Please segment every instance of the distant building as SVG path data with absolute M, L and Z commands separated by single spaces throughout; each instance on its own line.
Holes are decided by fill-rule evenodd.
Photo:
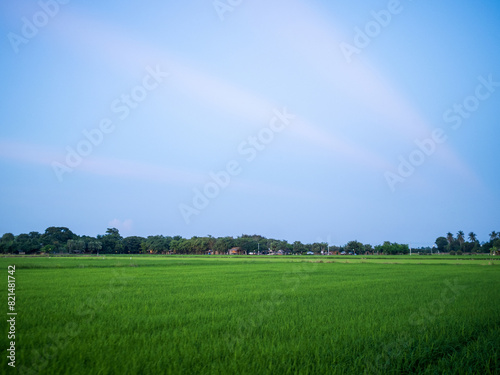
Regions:
M 234 248 L 229 249 L 229 255 L 241 255 L 242 253 L 242 251 L 240 247 L 232 247 Z

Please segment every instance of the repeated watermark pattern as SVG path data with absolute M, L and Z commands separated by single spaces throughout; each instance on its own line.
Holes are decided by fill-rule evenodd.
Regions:
M 228 12 L 232 13 L 233 11 L 243 3 L 243 0 L 215 0 L 212 4 L 221 22 L 225 20 L 225 14 Z
M 243 172 L 243 167 L 240 161 L 234 159 L 227 162 L 224 169 L 215 172 L 211 171 L 209 174 L 209 181 L 205 183 L 202 188 L 194 188 L 191 204 L 180 203 L 178 207 L 180 213 L 186 224 L 190 224 L 192 220 L 193 215 L 197 216 L 209 206 L 210 202 L 216 199 L 220 194 L 224 190 L 229 186 L 233 178 L 239 175 Z M 295 115 L 288 113 L 286 107 L 281 111 L 275 109 L 273 112 L 274 115 L 267 126 L 259 130 L 256 135 L 250 136 L 239 144 L 237 148 L 237 153 L 248 163 L 254 161 L 259 153 L 263 151 L 275 139 L 275 135 L 284 131 L 295 117 Z
M 129 275 L 123 269 L 119 272 L 114 269 L 112 277 L 108 283 L 92 297 L 86 300 L 75 313 L 77 316 L 75 320 L 66 323 L 63 330 L 54 334 L 47 335 L 47 344 L 43 348 L 33 349 L 29 356 L 31 364 L 24 364 L 19 367 L 19 374 L 24 375 L 34 375 L 38 374 L 44 370 L 52 359 L 68 346 L 69 342 L 75 339 L 81 333 L 81 329 L 80 325 L 85 325 L 90 323 L 100 311 L 103 311 L 109 304 L 112 298 L 126 286 L 134 276 Z
M 435 298 L 430 302 L 422 306 L 409 317 L 408 322 L 409 327 L 400 333 L 396 339 L 384 345 L 380 353 L 373 362 L 366 363 L 366 367 L 367 373 L 389 373 L 393 368 L 396 362 L 400 362 L 402 358 L 408 357 L 410 352 L 415 344 L 415 336 L 414 332 L 417 330 L 419 334 L 423 334 L 427 328 L 429 323 L 433 323 L 446 312 L 446 307 L 452 305 L 467 288 L 467 286 L 460 284 L 459 279 L 455 278 L 453 281 L 447 280 L 443 281 L 444 286 L 441 291 L 439 298 Z
M 249 318 L 237 317 L 237 330 L 231 333 L 226 333 L 223 337 L 226 347 L 227 353 L 235 353 L 235 349 L 243 347 L 259 330 L 267 319 L 275 313 L 278 307 L 285 303 L 288 295 L 292 295 L 304 282 L 310 278 L 311 273 L 315 272 L 322 261 L 304 262 L 283 274 L 281 283 L 282 287 L 278 287 L 271 292 L 270 298 L 256 303 L 253 310 L 254 314 Z
M 439 145 L 447 141 L 448 137 L 446 128 L 435 128 L 429 137 L 421 140 L 417 139 L 414 141 L 416 148 L 410 152 L 407 157 L 400 155 L 397 157 L 399 162 L 396 173 L 389 171 L 384 172 L 384 176 L 391 191 L 395 192 L 397 183 L 402 183 L 412 176 L 418 167 L 422 165 L 425 161 L 435 153 Z M 492 96 L 500 86 L 500 82 L 494 80 L 492 74 L 489 74 L 487 78 L 480 76 L 477 79 L 479 83 L 476 87 L 473 95 L 468 96 L 459 103 L 456 103 L 450 108 L 445 111 L 442 116 L 445 123 L 451 125 L 451 130 L 456 130 L 460 129 L 464 121 L 470 118 L 472 114 L 478 110 L 483 102 L 492 97 Z
M 146 67 L 146 74 L 139 85 L 134 86 L 129 92 L 112 101 L 110 105 L 110 110 L 116 117 L 115 121 L 109 117 L 101 119 L 98 126 L 92 129 L 82 131 L 82 138 L 74 147 L 70 146 L 66 146 L 66 154 L 63 162 L 57 161 L 52 162 L 52 168 L 59 182 L 62 182 L 65 174 L 71 172 L 83 162 L 84 158 L 89 156 L 104 140 L 106 135 L 111 134 L 116 128 L 117 121 L 124 121 L 148 96 L 150 92 L 158 88 L 170 74 L 161 70 L 158 64 L 154 69 L 150 66 Z
M 378 11 L 374 10 L 370 12 L 371 18 L 363 27 L 355 27 L 354 30 L 355 34 L 352 43 L 342 42 L 339 45 L 341 51 L 347 63 L 351 63 L 353 60 L 353 55 L 358 55 L 367 47 L 371 44 L 371 42 L 381 34 L 383 30 L 391 24 L 393 17 L 402 13 L 404 8 L 400 0 L 390 0 L 387 4 L 386 8 Z
M 21 19 L 22 25 L 19 33 L 10 32 L 6 35 L 13 50 L 17 55 L 20 51 L 20 47 L 27 44 L 38 35 L 41 29 L 47 26 L 50 21 L 59 14 L 62 5 L 68 4 L 69 0 L 41 0 L 37 2 L 40 9 L 34 13 L 31 17 L 22 17 Z

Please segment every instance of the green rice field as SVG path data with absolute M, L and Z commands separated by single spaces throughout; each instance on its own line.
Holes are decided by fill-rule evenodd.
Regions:
M 1 373 L 11 374 L 334 374 L 500 374 L 500 261 L 493 257 L 411 256 L 380 257 L 258 256 L 121 256 L 83 257 L 0 257 L 3 284 L 0 296 L 3 315 Z M 15 310 L 8 310 L 8 265 L 15 265 Z M 9 318 L 15 313 L 15 367 L 9 366 Z

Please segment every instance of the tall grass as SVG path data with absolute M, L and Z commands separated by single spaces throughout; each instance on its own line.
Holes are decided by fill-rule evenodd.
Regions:
M 70 374 L 352 374 L 450 373 L 493 374 L 499 370 L 500 312 L 499 271 L 495 261 L 469 261 L 456 265 L 456 259 L 423 264 L 416 258 L 401 264 L 361 263 L 361 259 L 290 257 L 219 258 L 215 257 L 108 257 L 103 258 L 0 259 L 0 267 L 6 278 L 7 264 L 16 264 L 17 326 L 17 373 Z M 5 355 L 0 365 L 4 372 L 9 371 Z M 5 284 L 1 294 L 2 301 L 7 301 Z M 6 332 L 1 342 L 7 343 Z

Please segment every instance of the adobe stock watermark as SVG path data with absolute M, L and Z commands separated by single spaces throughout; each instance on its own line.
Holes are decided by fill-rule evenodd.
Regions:
M 36 36 L 38 35 L 39 31 L 47 25 L 49 21 L 58 15 L 60 11 L 61 5 L 65 5 L 69 3 L 69 0 L 41 0 L 36 3 L 41 8 L 30 17 L 22 17 L 21 20 L 22 24 L 20 34 L 8 32 L 7 37 L 14 52 L 18 55 L 21 45 L 25 45 Z
M 440 296 L 429 303 L 419 307 L 419 311 L 415 312 L 410 316 L 409 321 L 411 325 L 423 327 L 427 322 L 434 323 L 437 317 L 443 314 L 446 306 L 454 303 L 457 297 L 461 295 L 463 291 L 468 288 L 464 285 L 460 285 L 457 278 L 455 278 L 452 283 L 449 279 L 444 281 L 445 286 L 442 290 Z
M 409 326 L 400 332 L 395 340 L 386 344 L 381 348 L 380 352 L 373 362 L 366 363 L 366 367 L 370 373 L 389 373 L 391 369 L 391 364 L 401 360 L 404 356 L 410 352 L 415 345 L 420 345 L 417 341 L 418 335 L 423 335 L 428 327 L 445 314 L 447 306 L 453 305 L 460 296 L 468 289 L 467 285 L 460 284 L 459 279 L 455 278 L 453 281 L 449 280 L 444 280 L 444 285 L 439 297 L 426 304 L 421 305 L 418 310 L 411 314 L 408 320 Z M 414 332 L 418 330 L 417 336 Z
M 243 318 L 239 316 L 236 318 L 237 326 L 235 331 L 227 333 L 221 337 L 226 346 L 226 351 L 232 354 L 236 352 L 246 344 L 252 337 L 262 329 L 269 317 L 276 313 L 281 305 L 287 303 L 288 297 L 294 293 L 303 286 L 305 282 L 309 280 L 319 267 L 319 263 L 302 263 L 299 265 L 294 265 L 286 272 L 282 275 L 281 282 L 276 283 L 268 299 L 257 301 L 253 307 L 251 316 Z
M 237 160 L 231 160 L 226 163 L 225 169 L 215 172 L 210 172 L 209 175 L 210 180 L 200 189 L 196 188 L 192 189 L 194 194 L 190 205 L 182 203 L 178 206 L 180 213 L 186 224 L 190 224 L 192 215 L 198 215 L 209 206 L 210 202 L 218 197 L 222 191 L 230 185 L 232 178 L 241 174 L 243 170 L 242 163 Z M 274 115 L 267 126 L 259 130 L 256 135 L 250 136 L 239 144 L 237 148 L 237 153 L 248 163 L 252 162 L 257 156 L 261 152 L 274 140 L 276 134 L 281 133 L 291 122 L 295 117 L 295 115 L 288 113 L 285 107 L 282 111 L 276 109 L 272 111 Z
M 379 11 L 371 11 L 371 20 L 367 21 L 363 28 L 355 27 L 354 30 L 355 34 L 352 43 L 340 42 L 339 46 L 348 64 L 352 62 L 352 57 L 354 54 L 359 55 L 362 51 L 364 49 L 370 45 L 373 40 L 381 34 L 383 30 L 389 26 L 394 16 L 403 12 L 404 8 L 400 0 L 390 0 L 387 4 L 386 8 Z
M 228 12 L 232 12 L 243 3 L 243 0 L 215 0 L 212 4 L 221 22 L 225 20 L 225 14 Z
M 65 174 L 71 172 L 81 164 L 84 158 L 90 155 L 104 140 L 105 136 L 113 132 L 116 128 L 116 122 L 125 120 L 148 96 L 150 92 L 158 88 L 159 86 L 170 74 L 161 70 L 158 65 L 154 68 L 149 66 L 145 68 L 147 73 L 143 78 L 140 84 L 135 86 L 127 93 L 112 101 L 110 105 L 110 111 L 117 116 L 115 120 L 109 117 L 101 119 L 98 126 L 90 130 L 84 129 L 82 132 L 83 138 L 77 143 L 75 147 L 67 146 L 64 162 L 52 161 L 52 168 L 59 182 L 62 182 Z
M 123 290 L 135 277 L 123 269 L 119 272 L 113 269 L 111 278 L 107 285 L 102 286 L 95 294 L 84 302 L 74 311 L 75 315 L 74 319 L 67 321 L 63 328 L 47 336 L 45 345 L 32 349 L 28 357 L 29 362 L 23 363 L 19 368 L 19 374 L 24 375 L 36 375 L 46 371 L 48 365 L 52 362 L 71 344 L 73 344 L 77 337 L 82 333 L 82 329 L 89 326 L 94 322 L 97 315 L 106 309 L 113 298 Z
M 436 128 L 432 132 L 430 137 L 422 140 L 415 140 L 414 142 L 417 147 L 406 157 L 398 156 L 399 163 L 397 169 L 397 173 L 386 171 L 384 176 L 391 191 L 394 192 L 398 183 L 402 183 L 407 179 L 413 175 L 417 167 L 421 166 L 424 162 L 436 152 L 438 145 L 447 141 L 448 137 L 444 128 Z M 500 86 L 500 82 L 495 81 L 490 73 L 487 79 L 480 75 L 477 79 L 479 83 L 476 87 L 473 94 L 468 96 L 460 103 L 456 103 L 450 108 L 443 113 L 443 119 L 445 123 L 451 124 L 451 130 L 458 130 L 462 125 L 464 121 L 470 118 L 472 114 L 480 108 L 481 103 L 489 99 L 496 91 Z

